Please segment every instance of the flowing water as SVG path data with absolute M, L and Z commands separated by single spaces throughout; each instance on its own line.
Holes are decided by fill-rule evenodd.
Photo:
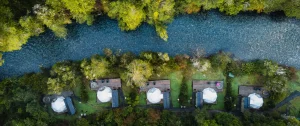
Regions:
M 33 37 L 29 41 L 21 50 L 7 53 L 4 54 L 5 64 L 0 69 L 0 80 L 7 77 L 18 76 L 30 72 L 38 72 L 40 66 L 48 67 L 59 61 L 68 60 L 79 60 L 89 57 L 94 54 L 101 54 L 104 48 L 110 48 L 114 50 L 121 49 L 122 52 L 130 51 L 137 53 L 144 51 L 151 51 L 166 52 L 171 55 L 182 54 L 184 53 L 189 54 L 197 48 L 204 49 L 208 55 L 221 50 L 233 53 L 238 58 L 246 60 L 257 59 L 270 59 L 286 65 L 290 65 L 295 67 L 300 68 L 300 21 L 292 18 L 279 17 L 275 19 L 268 15 L 246 14 L 241 14 L 237 16 L 226 16 L 215 11 L 212 11 L 205 14 L 187 15 L 176 17 L 174 21 L 169 25 L 168 29 L 169 41 L 165 42 L 157 36 L 154 27 L 143 23 L 136 31 L 124 32 L 119 29 L 117 21 L 104 17 L 99 18 L 92 26 L 82 25 L 75 24 L 68 26 L 68 35 L 66 39 L 60 39 L 56 37 L 49 31 L 37 37 Z

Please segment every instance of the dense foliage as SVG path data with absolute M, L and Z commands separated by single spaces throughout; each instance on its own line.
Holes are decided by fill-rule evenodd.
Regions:
M 0 124 L 7 125 L 89 125 L 176 125 L 210 125 L 215 126 L 230 125 L 234 126 L 245 125 L 262 125 L 271 126 L 278 125 L 282 126 L 289 125 L 299 125 L 299 121 L 291 117 L 281 118 L 279 113 L 271 111 L 275 103 L 279 101 L 285 96 L 286 90 L 287 82 L 293 79 L 295 72 L 295 68 L 287 68 L 268 60 L 263 60 L 247 62 L 232 60 L 230 53 L 221 52 L 208 58 L 199 56 L 180 55 L 173 57 L 169 57 L 167 53 L 142 52 L 138 57 L 131 53 L 115 53 L 109 49 L 104 49 L 105 56 L 95 55 L 89 59 L 85 59 L 81 61 L 67 61 L 56 63 L 49 69 L 44 69 L 39 73 L 32 73 L 16 78 L 9 78 L 0 82 Z M 72 90 L 76 95 L 74 99 L 77 103 L 75 107 L 79 104 L 83 104 L 90 103 L 94 100 L 89 87 L 89 81 L 94 79 L 109 78 L 112 77 L 121 77 L 123 90 L 126 97 L 126 105 L 120 108 L 114 109 L 96 111 L 83 118 L 78 119 L 77 116 L 64 116 L 72 119 L 66 120 L 62 120 L 54 113 L 48 105 L 42 102 L 42 96 L 49 94 L 59 94 L 63 91 Z M 194 104 L 189 97 L 188 91 L 189 89 L 187 82 L 191 80 L 195 71 L 203 73 L 220 71 L 220 69 L 226 78 L 224 103 L 217 104 L 224 104 L 226 113 L 216 110 L 210 110 L 212 105 L 205 105 L 201 110 L 193 108 Z M 141 95 L 139 92 L 138 87 L 145 85 L 148 80 L 154 78 L 159 79 L 178 71 L 182 72 L 183 77 L 178 89 L 178 104 L 185 107 L 180 110 L 167 110 L 151 109 L 140 104 Z M 262 110 L 270 110 L 262 113 L 245 111 L 242 116 L 237 114 L 235 105 L 237 102 L 232 86 L 233 78 L 229 77 L 229 73 L 239 76 L 246 76 L 256 74 L 260 77 L 262 83 L 261 86 L 265 86 L 270 92 L 270 103 L 265 104 Z M 94 104 L 86 107 L 95 107 L 99 105 Z M 78 114 L 80 110 L 77 110 Z
M 176 14 L 189 14 L 196 13 L 202 10 L 205 11 L 213 9 L 216 9 L 229 15 L 237 15 L 239 12 L 252 11 L 259 13 L 284 12 L 285 16 L 300 18 L 300 0 L 216 0 L 177 0 L 145 0 L 143 1 L 133 0 L 55 0 L 0 0 L 0 53 L 10 51 L 19 50 L 23 44 L 25 44 L 31 36 L 37 36 L 44 32 L 46 27 L 53 31 L 56 36 L 64 38 L 67 34 L 66 25 L 72 23 L 72 19 L 81 24 L 86 22 L 90 26 L 97 15 L 107 14 L 110 18 L 118 20 L 120 29 L 128 31 L 129 30 L 134 30 L 144 22 L 154 26 L 159 36 L 166 41 L 168 40 L 167 28 L 167 24 L 171 22 Z M 0 54 L 0 66 L 3 62 Z

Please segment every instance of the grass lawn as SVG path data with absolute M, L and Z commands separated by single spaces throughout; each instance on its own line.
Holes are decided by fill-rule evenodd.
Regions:
M 82 102 L 77 99 L 73 98 L 74 107 L 76 108 L 76 114 L 73 116 L 65 116 L 68 114 L 64 114 L 58 115 L 55 117 L 62 119 L 71 119 L 76 118 L 83 112 L 89 114 L 90 114 L 101 111 L 103 108 L 104 107 L 110 107 L 111 105 L 111 103 L 106 103 L 100 104 L 96 102 L 96 91 L 90 90 L 88 87 L 88 95 L 89 99 L 86 104 Z M 78 97 L 80 97 L 80 86 L 79 86 L 74 89 L 74 94 Z
M 289 112 L 290 112 L 289 114 L 293 116 L 300 117 L 300 97 L 298 97 L 296 98 L 291 101 L 290 100 L 290 104 L 286 104 L 276 110 L 280 111 L 279 112 L 285 113 L 288 106 L 290 110 Z
M 299 71 L 295 74 L 297 74 L 298 78 L 297 80 L 293 82 L 289 82 L 288 87 L 288 89 L 289 93 L 293 93 L 291 92 L 298 90 L 296 91 L 300 91 L 300 71 Z
M 182 72 L 178 71 L 179 72 L 174 72 L 169 75 L 168 77 L 171 83 L 171 96 L 172 106 L 175 107 L 175 108 L 180 106 L 178 100 L 177 100 L 180 93 L 180 86 L 182 83 L 182 81 L 183 77 Z
M 147 97 L 146 96 L 146 92 L 141 92 L 139 95 L 139 101 L 140 105 L 147 105 L 147 100 L 146 102 Z

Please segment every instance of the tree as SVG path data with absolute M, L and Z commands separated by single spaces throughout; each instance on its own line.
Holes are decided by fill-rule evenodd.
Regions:
M 133 53 L 129 52 L 122 54 L 120 58 L 120 65 L 118 66 L 122 67 L 125 67 L 134 60 L 135 56 Z
M 86 78 L 90 80 L 97 79 L 103 77 L 104 77 L 108 74 L 110 65 L 108 61 L 104 58 L 98 55 L 94 55 L 91 59 L 92 60 L 88 61 L 86 59 L 81 62 L 81 67 L 82 71 Z
M 179 99 L 181 99 L 179 101 L 180 105 L 187 105 L 188 103 L 188 98 L 189 100 L 188 95 L 188 89 L 187 84 L 183 83 L 182 82 L 180 89 Z
M 211 64 L 213 68 L 217 68 L 223 70 L 225 70 L 227 66 L 227 64 L 232 62 L 232 60 L 229 53 L 228 53 L 221 52 L 217 54 L 212 56 L 210 59 L 211 60 Z
M 48 90 L 48 94 L 60 94 L 63 90 L 65 88 L 66 84 L 62 82 L 59 78 L 49 78 L 47 84 Z
M 157 110 L 151 109 L 147 109 L 146 114 L 147 112 L 146 116 L 147 114 L 148 121 L 150 125 L 155 125 L 158 121 L 159 120 L 160 120 L 161 113 Z
M 248 1 L 244 3 L 244 8 L 249 11 L 257 11 L 259 13 L 263 12 L 266 7 L 267 7 L 265 1 L 266 0 L 248 0 Z
M 157 34 L 164 40 L 167 41 L 168 37 L 166 29 L 168 29 L 167 28 L 166 24 L 172 22 L 173 19 L 175 14 L 175 10 L 174 8 L 175 4 L 174 0 L 159 0 L 155 1 L 146 1 L 144 4 L 146 8 L 147 20 L 148 23 L 155 26 Z
M 237 15 L 242 9 L 243 11 L 244 3 L 243 5 L 244 1 L 245 0 L 220 0 L 217 2 L 221 5 L 219 5 L 219 10 L 222 12 L 224 12 L 229 15 Z
M 41 21 L 40 23 L 40 21 L 35 18 L 37 17 L 29 16 L 24 16 L 19 20 L 19 24 L 21 25 L 25 32 L 30 33 L 30 36 L 37 36 L 42 33 L 44 32 L 44 27 L 42 23 Z
M 69 17 L 65 12 L 65 9 L 61 8 L 59 8 L 53 7 L 56 9 L 53 9 L 49 7 L 44 5 L 36 4 L 33 8 L 34 15 L 35 13 L 37 18 L 40 21 L 55 33 L 56 36 L 64 38 L 67 34 L 67 30 L 65 27 L 66 24 L 70 24 L 71 22 L 70 18 Z M 49 5 L 53 5 L 53 3 L 45 2 L 48 3 Z
M 50 71 L 52 75 L 53 76 L 60 79 L 59 80 L 58 82 L 64 83 L 67 87 L 69 89 L 76 87 L 77 83 L 81 80 L 77 77 L 79 77 L 77 74 L 77 68 L 76 64 L 75 64 L 68 62 L 61 62 L 54 64 L 51 71 Z
M 216 113 L 215 117 L 214 117 L 217 123 L 217 124 L 225 126 L 242 126 L 242 125 L 239 119 L 233 115 L 229 113 L 222 112 L 217 114 Z
M 1 52 L 0 54 L 0 65 L 1 67 L 4 63 L 4 59 L 2 59 L 3 54 Z
M 117 19 L 119 23 L 119 28 L 120 26 L 121 30 L 126 30 L 126 31 L 130 30 L 134 30 L 144 21 L 146 16 L 142 6 L 139 6 L 138 1 L 136 5 L 135 2 L 125 1 L 117 1 L 109 2 L 104 0 L 104 5 L 107 5 L 107 10 L 104 10 L 107 12 L 108 16 L 114 19 Z M 105 4 L 108 3 L 110 4 Z
M 76 20 L 77 22 L 81 24 L 85 22 L 87 22 L 88 25 L 91 25 L 94 19 L 94 16 L 91 14 L 95 5 L 96 1 L 97 0 L 62 0 L 62 3 L 63 1 L 65 7 L 70 11 L 72 18 Z M 50 1 L 54 1 L 52 0 L 47 0 Z
M 153 71 L 152 65 L 147 62 L 142 60 L 136 59 L 137 60 L 133 60 L 126 68 L 127 68 L 126 72 L 121 75 L 122 79 L 125 80 L 127 86 L 131 86 L 134 85 L 139 87 L 141 86 L 145 86 L 146 82 L 151 75 L 152 75 Z
M 0 52 L 12 51 L 21 49 L 21 46 L 26 43 L 29 37 L 30 37 L 30 33 L 29 33 L 25 31 L 19 27 L 17 22 L 14 19 L 14 14 L 9 6 L 10 1 L 6 0 L 0 0 L 0 42 Z M 1 65 L 3 62 L 4 61 L 1 61 Z
M 282 76 L 276 75 L 272 77 L 268 77 L 266 82 L 265 83 L 266 88 L 270 91 L 277 92 L 277 93 L 281 93 L 285 91 L 286 91 L 287 82 L 288 82 L 287 78 L 284 76 Z
M 42 74 L 44 73 L 36 73 L 34 74 L 26 74 L 19 79 L 20 80 L 20 84 L 24 86 L 30 87 L 33 90 L 40 93 L 47 93 L 47 85 L 48 77 L 44 75 Z
M 265 76 L 269 76 L 270 77 L 275 75 L 278 69 L 278 64 L 273 62 L 269 60 L 265 60 L 263 64 L 264 68 L 262 70 L 262 74 Z
M 190 14 L 199 12 L 201 8 L 202 4 L 201 6 L 201 1 L 197 0 L 181 0 L 177 2 L 176 3 L 177 7 L 175 8 L 179 9 L 180 13 L 186 13 Z
M 207 108 L 202 108 L 204 109 L 199 110 L 201 109 L 197 109 L 194 111 L 194 115 L 195 121 L 196 121 L 198 125 L 204 125 L 205 124 L 205 120 L 208 119 L 208 114 L 209 114 L 206 109 Z
M 201 1 L 201 4 L 204 10 L 208 10 L 215 9 L 217 8 L 220 2 L 218 1 L 220 0 L 205 0 Z
M 81 118 L 76 121 L 76 126 L 89 126 L 89 120 L 88 120 L 84 118 Z

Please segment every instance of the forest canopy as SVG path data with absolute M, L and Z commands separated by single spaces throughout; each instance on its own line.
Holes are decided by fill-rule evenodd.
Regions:
M 125 31 L 134 30 L 144 22 L 154 26 L 158 35 L 165 41 L 168 39 L 167 28 L 168 23 L 171 23 L 175 16 L 179 14 L 188 14 L 197 13 L 201 11 L 207 11 L 212 9 L 216 9 L 228 15 L 236 15 L 241 12 L 250 11 L 259 13 L 284 12 L 285 16 L 300 18 L 300 0 L 220 0 L 145 0 L 143 1 L 135 0 L 59 0 L 0 0 L 0 53 L 12 51 L 21 49 L 22 45 L 26 43 L 30 37 L 37 36 L 45 31 L 46 28 L 50 29 L 57 37 L 65 38 L 67 34 L 67 30 L 66 25 L 75 22 L 80 24 L 85 23 L 91 26 L 96 16 L 104 14 L 113 19 L 118 20 L 120 29 Z M 1 64 L 4 62 L 0 56 L 0 58 Z

